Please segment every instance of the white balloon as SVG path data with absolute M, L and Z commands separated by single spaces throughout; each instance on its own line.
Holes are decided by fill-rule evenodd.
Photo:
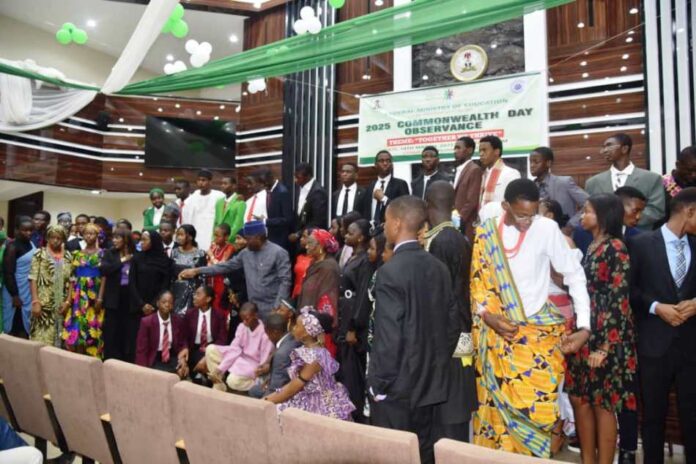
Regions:
M 199 44 L 196 40 L 192 39 L 191 39 L 186 42 L 185 47 L 186 51 L 190 54 L 195 54 L 199 46 Z
M 315 17 L 310 20 L 308 26 L 308 32 L 312 34 L 318 34 L 320 31 L 322 27 L 322 23 L 319 19 Z
M 196 68 L 198 68 L 206 64 L 210 59 L 210 55 L 197 53 L 197 54 L 192 55 L 190 58 L 191 65 Z
M 314 17 L 315 15 L 314 9 L 310 6 L 304 6 L 300 11 L 300 17 L 305 20 L 308 20 Z
M 302 35 L 308 32 L 308 22 L 301 19 L 296 21 L 293 25 L 293 29 L 298 35 Z
M 174 64 L 174 68 L 176 70 L 173 72 L 178 72 L 185 71 L 187 68 L 186 64 L 182 61 L 181 60 L 177 60 Z
M 212 53 L 212 45 L 208 42 L 203 42 L 201 43 L 200 43 L 196 52 L 195 51 L 196 54 L 209 55 Z
M 257 87 L 260 92 L 264 92 L 266 89 L 267 88 L 266 83 L 265 81 L 261 81 L 258 85 Z
M 172 63 L 166 63 L 164 67 L 164 73 L 168 75 L 172 74 L 176 72 L 175 67 L 176 66 Z
M 256 86 L 256 81 L 254 80 L 250 81 L 249 80 L 247 87 L 247 91 L 251 94 L 255 94 L 258 90 Z

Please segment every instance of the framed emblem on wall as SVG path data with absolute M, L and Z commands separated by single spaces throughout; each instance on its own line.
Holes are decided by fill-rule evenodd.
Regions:
M 478 79 L 486 72 L 488 65 L 488 56 L 484 49 L 476 45 L 465 45 L 456 51 L 452 57 L 450 63 L 450 69 L 453 76 L 459 81 L 468 82 Z

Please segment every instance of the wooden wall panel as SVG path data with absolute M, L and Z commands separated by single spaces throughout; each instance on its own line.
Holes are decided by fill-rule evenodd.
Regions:
M 608 114 L 627 113 L 641 112 L 645 110 L 645 98 L 642 90 L 632 93 L 606 96 L 602 95 L 592 98 L 586 98 L 577 100 L 554 102 L 550 102 L 550 120 L 555 121 L 579 118 L 596 117 L 602 117 Z

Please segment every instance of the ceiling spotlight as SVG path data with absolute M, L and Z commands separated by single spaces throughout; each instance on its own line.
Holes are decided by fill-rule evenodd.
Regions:
M 143 175 L 143 173 L 141 172 L 139 172 L 139 176 L 142 177 Z
M 379 7 L 382 6 L 383 6 L 384 3 L 383 0 L 375 0 L 375 5 Z
M 633 37 L 629 37 L 631 36 L 627 37 L 625 41 L 628 43 L 634 42 L 633 41 Z
M 100 190 L 91 190 L 90 193 L 94 195 L 99 195 L 103 192 Z
M 584 66 L 583 67 L 587 65 L 587 61 L 581 61 L 580 64 L 580 66 Z
M 236 113 L 239 113 L 241 110 L 241 105 L 238 105 L 235 110 Z
M 217 121 L 218 119 L 219 121 L 219 116 L 215 116 L 213 119 Z
M 589 137 L 589 135 L 588 134 L 584 134 L 583 137 L 584 139 L 588 139 Z
M 88 19 L 86 23 L 87 27 L 93 28 L 97 26 L 97 22 L 93 19 Z
M 248 96 L 248 92 L 247 91 L 243 91 L 245 92 L 242 92 L 243 97 L 244 96 Z
M 636 7 L 629 9 L 629 14 L 636 15 L 634 14 L 638 14 L 639 11 L 638 8 L 634 8 Z
M 623 54 L 622 57 L 623 60 L 627 60 L 629 58 L 629 54 Z
M 231 34 L 229 37 L 229 41 L 232 43 L 237 43 L 239 40 L 238 36 L 235 34 Z
M 584 54 L 585 56 L 589 55 L 589 51 L 585 51 Z
M 153 99 L 154 101 L 158 101 L 158 97 L 153 97 Z
M 166 60 L 170 62 L 174 60 L 174 56 L 171 54 L 167 54 L 166 56 Z
M 219 108 L 220 110 L 224 110 L 225 109 L 225 105 L 220 105 Z
M 616 100 L 616 103 L 621 103 L 622 101 L 622 100 L 619 96 Z
M 441 56 L 443 54 L 443 50 L 441 48 L 437 48 L 435 52 L 437 54 L 435 55 Z
M 371 79 L 371 75 L 369 74 L 364 74 L 362 77 L 363 80 L 369 80 Z
M 422 80 L 427 81 L 429 78 L 429 76 L 427 75 L 423 75 L 422 78 Z
M 549 82 L 552 83 L 554 82 L 554 78 L 550 77 L 552 78 L 549 78 Z
M 175 108 L 178 108 L 176 109 L 180 108 L 181 105 L 178 103 L 176 103 L 175 106 Z
M 584 22 L 578 22 L 577 27 L 580 28 L 584 28 L 585 26 Z
M 635 33 L 635 31 L 634 30 L 630 30 L 628 33 L 628 35 L 634 35 Z M 680 30 L 676 31 L 679 32 L 679 31 Z
M 627 69 L 627 67 L 626 66 L 622 66 L 620 69 L 621 72 L 625 72 Z
M 119 122 L 123 123 L 124 122 L 124 118 L 119 118 Z
M 163 108 L 160 107 L 156 110 L 159 112 L 163 112 Z
M 583 72 L 585 73 L 582 73 L 582 78 L 586 78 L 590 76 L 589 75 L 587 72 Z
M 196 113 L 196 115 L 200 115 L 203 113 L 199 110 L 197 110 Z
M 253 4 L 254 8 L 259 9 L 261 8 L 262 4 L 262 2 L 260 1 L 255 1 Z

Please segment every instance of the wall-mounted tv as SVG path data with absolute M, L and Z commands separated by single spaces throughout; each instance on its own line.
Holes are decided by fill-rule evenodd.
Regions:
M 233 169 L 235 165 L 236 145 L 236 132 L 235 123 L 230 121 L 210 121 L 173 118 L 165 118 L 148 116 L 146 120 L 145 165 L 149 167 L 226 169 Z

